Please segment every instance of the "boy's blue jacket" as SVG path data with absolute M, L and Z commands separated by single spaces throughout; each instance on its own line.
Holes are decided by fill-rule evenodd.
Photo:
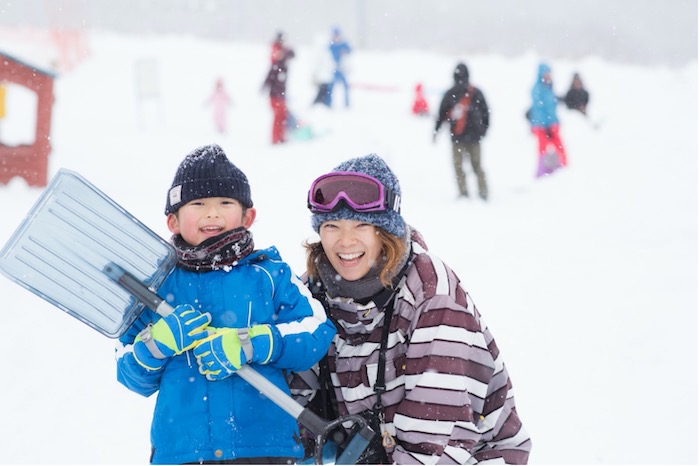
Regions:
M 235 374 L 221 381 L 209 381 L 199 373 L 196 360 L 191 351 L 170 358 L 162 370 L 150 372 L 139 365 L 134 358 L 131 345 L 137 334 L 151 322 L 155 322 L 161 317 L 150 309 L 146 309 L 120 339 L 117 357 L 117 379 L 131 390 L 145 396 L 158 392 L 151 430 L 152 453 L 151 464 L 167 464 L 268 456 L 303 457 L 303 448 L 299 442 L 296 420 Z M 172 305 L 190 304 L 198 310 L 212 314 L 212 327 L 247 327 L 256 324 L 272 324 L 280 332 L 283 347 L 280 356 L 266 365 L 251 365 L 254 369 L 289 394 L 284 370 L 302 371 L 308 369 L 324 356 L 335 333 L 335 329 L 320 303 L 313 299 L 307 288 L 281 259 L 275 247 L 250 253 L 233 267 L 197 274 L 176 267 L 157 292 Z
M 542 80 L 544 73 L 551 72 L 551 68 L 545 64 L 540 64 L 538 67 L 537 80 L 531 91 L 532 105 L 529 119 L 532 127 L 542 127 L 546 128 L 559 123 L 556 111 L 558 100 L 555 94 L 551 83 L 544 83 Z

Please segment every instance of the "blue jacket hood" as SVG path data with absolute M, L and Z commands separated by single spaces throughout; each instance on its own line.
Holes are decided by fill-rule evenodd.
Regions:
M 550 73 L 551 69 L 549 65 L 543 63 L 538 66 L 538 72 L 537 79 L 531 91 L 532 103 L 529 119 L 532 127 L 548 127 L 559 122 L 556 112 L 557 103 L 558 99 L 554 92 L 551 81 L 544 82 L 543 78 L 546 73 Z

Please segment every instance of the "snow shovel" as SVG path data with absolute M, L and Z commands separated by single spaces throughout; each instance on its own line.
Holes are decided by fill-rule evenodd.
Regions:
M 10 279 L 108 337 L 115 338 L 121 336 L 145 307 L 101 272 L 104 266 L 116 260 L 148 286 L 158 287 L 176 264 L 176 254 L 171 246 L 78 174 L 69 170 L 61 169 L 37 201 L 0 253 L 0 271 Z
M 151 288 L 158 288 L 176 264 L 176 255 L 172 246 L 165 241 L 77 173 L 61 168 L 0 253 L 0 272 L 18 284 L 108 337 L 117 338 L 124 334 L 147 304 L 162 316 L 173 310 Z M 237 373 L 317 436 L 315 459 L 322 462 L 322 450 L 327 436 L 340 422 L 353 421 L 361 427 L 363 435 L 355 435 L 337 464 L 355 464 L 374 433 L 361 416 L 351 416 L 328 422 L 309 411 L 250 367 L 244 366 Z

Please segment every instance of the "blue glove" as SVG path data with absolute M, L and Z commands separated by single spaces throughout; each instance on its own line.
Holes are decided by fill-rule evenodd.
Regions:
M 268 325 L 256 325 L 249 328 L 221 328 L 213 335 L 198 344 L 193 351 L 199 366 L 199 372 L 204 375 L 209 381 L 221 380 L 229 376 L 246 363 L 253 363 L 266 364 L 277 359 L 281 351 L 281 337 L 276 327 Z
M 148 370 L 160 370 L 164 365 L 167 358 L 180 354 L 195 346 L 202 340 L 208 337 L 209 333 L 206 328 L 212 319 L 209 313 L 202 313 L 196 310 L 190 305 L 180 305 L 170 314 L 157 321 L 154 325 L 150 325 L 136 336 L 133 346 L 133 353 L 136 360 L 139 364 Z

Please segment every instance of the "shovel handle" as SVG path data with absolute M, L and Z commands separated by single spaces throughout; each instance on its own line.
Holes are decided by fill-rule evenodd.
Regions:
M 315 434 L 323 432 L 326 427 L 327 421 L 306 409 L 285 392 L 249 366 L 245 365 L 234 372 L 254 387 L 307 428 Z M 111 263 L 104 268 L 104 273 L 137 299 L 137 300 L 153 309 L 161 316 L 166 316 L 173 312 L 173 307 L 155 292 L 138 279 L 115 264 Z
M 327 421 L 304 407 L 262 375 L 246 364 L 234 372 L 316 435 L 316 450 L 314 455 L 316 464 L 322 464 L 322 450 L 327 436 L 333 428 L 345 421 L 354 421 L 362 428 L 353 438 L 339 459 L 338 464 L 354 464 L 368 445 L 374 433 L 361 416 L 357 415 L 351 415 L 339 418 L 334 421 Z M 150 307 L 162 316 L 167 316 L 175 309 L 154 291 L 132 275 L 114 263 L 110 263 L 104 268 L 103 272 L 136 298 L 140 302 Z
M 103 270 L 106 275 L 118 284 L 125 290 L 131 294 L 139 301 L 155 311 L 160 315 L 164 317 L 172 313 L 174 309 L 165 300 L 131 274 L 127 272 L 120 267 L 113 263 L 108 263 Z

